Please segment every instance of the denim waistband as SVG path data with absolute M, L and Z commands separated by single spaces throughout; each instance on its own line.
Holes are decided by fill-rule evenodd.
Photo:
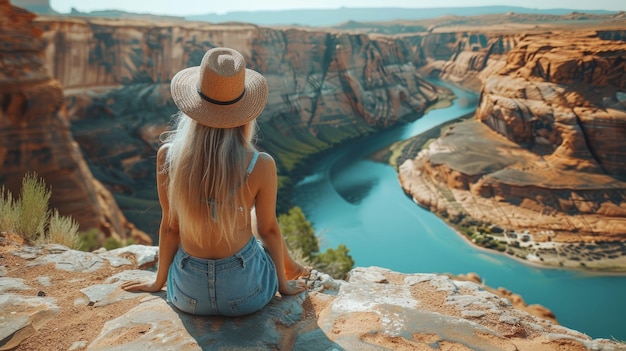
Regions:
M 206 259 L 193 256 L 184 251 L 181 245 L 178 249 L 184 256 L 183 256 L 182 260 L 186 261 L 185 264 L 194 269 L 205 272 L 214 271 L 221 271 L 231 269 L 237 266 L 245 265 L 246 262 L 254 257 L 259 252 L 260 248 L 259 243 L 258 245 L 255 238 L 253 235 L 249 242 L 240 250 L 231 256 L 220 259 Z

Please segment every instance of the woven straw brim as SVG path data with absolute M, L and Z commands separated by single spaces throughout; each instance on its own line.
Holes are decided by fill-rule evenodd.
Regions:
M 191 118 L 204 125 L 215 128 L 234 128 L 244 125 L 258 117 L 265 107 L 268 97 L 268 88 L 266 80 L 263 76 L 254 70 L 246 69 L 245 74 L 245 93 L 242 99 L 232 105 L 219 105 L 211 103 L 202 99 L 197 90 L 200 73 L 200 66 L 185 69 L 179 72 L 173 77 L 170 88 L 173 101 L 180 110 Z

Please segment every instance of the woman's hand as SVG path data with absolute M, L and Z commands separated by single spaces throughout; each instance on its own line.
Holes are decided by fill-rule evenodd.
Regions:
M 159 285 L 154 282 L 132 281 L 127 281 L 121 284 L 121 288 L 127 291 L 136 291 L 151 292 L 151 293 L 160 291 L 162 289 L 162 285 Z
M 287 281 L 286 286 L 280 287 L 279 288 L 279 292 L 283 295 L 294 295 L 306 290 L 306 283 L 304 280 L 300 279 L 298 280 L 291 280 Z

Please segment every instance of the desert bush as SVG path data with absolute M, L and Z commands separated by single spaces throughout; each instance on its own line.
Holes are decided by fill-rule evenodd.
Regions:
M 0 232 L 14 232 L 18 221 L 18 213 L 15 206 L 12 194 L 2 186 L 0 189 Z
M 92 229 L 82 232 L 78 234 L 80 244 L 79 246 L 79 250 L 89 252 L 93 251 L 101 247 L 100 240 L 101 235 L 100 231 L 96 228 L 92 228 Z
M 54 209 L 49 221 L 47 233 L 44 240 L 45 243 L 55 243 L 63 245 L 73 249 L 79 249 L 81 245 L 81 241 L 78 233 L 79 225 L 72 217 L 60 216 L 57 209 Z
M 111 250 L 127 246 L 136 244 L 135 240 L 131 238 L 122 241 L 114 237 L 109 237 L 105 239 L 104 234 L 100 232 L 100 230 L 96 228 L 91 229 L 83 232 L 78 233 L 79 250 L 89 252 L 91 252 L 102 247 L 107 250 Z
M 280 228 L 290 253 L 295 260 L 303 264 L 312 266 L 316 269 L 324 272 L 335 278 L 343 279 L 348 272 L 353 268 L 354 262 L 352 258 L 349 254 L 348 248 L 344 245 L 339 245 L 337 249 L 328 248 L 325 252 L 319 253 L 319 244 L 318 239 L 315 235 L 313 227 L 299 207 L 292 207 L 287 214 L 281 214 L 278 218 Z
M 303 256 L 311 260 L 319 250 L 319 245 L 312 226 L 310 222 L 306 218 L 300 207 L 293 207 L 286 213 L 278 216 L 278 221 L 284 238 L 290 251 L 300 251 Z
M 58 210 L 54 209 L 51 214 L 49 207 L 49 200 L 51 196 L 51 190 L 46 186 L 45 182 L 34 173 L 27 173 L 22 180 L 22 184 L 19 198 L 14 199 L 12 194 L 3 187 L 0 190 L 0 231 L 9 231 L 14 232 L 21 236 L 29 243 L 40 243 L 44 244 L 57 243 L 75 249 L 79 247 L 78 228 L 78 223 L 70 217 L 60 216 Z
M 348 249 L 345 245 L 341 244 L 335 249 L 329 248 L 324 252 L 317 255 L 318 260 L 321 270 L 335 278 L 343 279 L 346 275 L 354 266 L 354 261 L 350 255 Z
M 20 198 L 14 203 L 15 207 L 18 212 L 18 220 L 16 224 L 16 233 L 20 235 L 29 242 L 34 242 L 40 236 L 44 234 L 45 227 L 48 221 L 50 213 L 48 206 L 49 200 L 52 192 L 47 188 L 43 179 L 38 178 L 35 173 L 28 173 L 23 177 Z
M 113 237 L 109 237 L 104 241 L 103 246 L 106 250 L 111 250 L 123 247 L 124 245 L 121 241 Z

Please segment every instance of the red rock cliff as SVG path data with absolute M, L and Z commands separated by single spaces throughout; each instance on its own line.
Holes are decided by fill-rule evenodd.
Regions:
M 171 114 L 176 111 L 169 98 L 169 80 L 179 70 L 199 63 L 205 51 L 216 46 L 229 46 L 243 53 L 250 68 L 260 71 L 267 78 L 270 89 L 269 101 L 259 120 L 261 132 L 259 146 L 277 156 L 280 172 L 290 172 L 304 156 L 326 149 L 339 142 L 419 117 L 425 109 L 438 99 L 437 89 L 418 76 L 414 62 L 418 62 L 419 56 L 414 47 L 388 37 L 317 30 L 264 28 L 246 24 L 213 25 L 206 23 L 174 22 L 147 22 L 109 19 L 89 19 L 42 17 L 36 23 L 44 34 L 46 65 L 64 86 L 73 133 L 81 147 L 94 175 L 115 193 L 123 208 L 137 208 L 137 199 L 157 200 L 154 185 L 154 156 L 159 134 L 168 127 Z M 158 217 L 154 204 L 140 203 L 141 210 L 131 220 L 136 223 L 151 216 Z
M 58 208 L 61 214 L 71 215 L 80 223 L 81 229 L 99 228 L 106 235 L 123 239 L 131 237 L 140 242 L 149 243 L 149 238 L 126 220 L 108 191 L 91 174 L 77 144 L 72 137 L 66 111 L 62 84 L 50 77 L 42 58 L 43 43 L 40 30 L 33 25 L 34 14 L 10 5 L 8 0 L 0 0 L 0 35 L 1 39 L 0 60 L 3 68 L 0 75 L 0 182 L 17 196 L 23 175 L 28 172 L 36 172 L 52 189 L 51 206 Z
M 574 27 L 568 31 L 542 32 L 516 35 L 510 42 L 516 44 L 491 65 L 497 68 L 494 73 L 484 77 L 479 69 L 475 75 L 483 83 L 476 119 L 456 125 L 412 160 L 406 162 L 400 169 L 400 177 L 404 187 L 419 203 L 437 212 L 458 218 L 466 217 L 512 229 L 530 229 L 536 233 L 551 229 L 560 241 L 621 240 L 626 239 L 626 139 L 626 45 L 624 30 L 578 30 Z M 447 65 L 460 67 L 458 54 Z M 477 50 L 476 55 L 486 56 L 486 51 Z M 441 186 L 450 189 L 441 194 Z M 464 76 L 472 76 L 467 69 Z
M 484 79 L 495 73 L 503 67 L 508 53 L 520 40 L 521 34 L 517 33 L 491 31 L 481 32 L 476 28 L 474 31 L 467 31 L 432 33 L 424 36 L 420 46 L 427 63 L 419 70 L 424 74 L 440 77 L 445 80 L 454 82 L 464 87 L 474 90 L 479 91 Z

